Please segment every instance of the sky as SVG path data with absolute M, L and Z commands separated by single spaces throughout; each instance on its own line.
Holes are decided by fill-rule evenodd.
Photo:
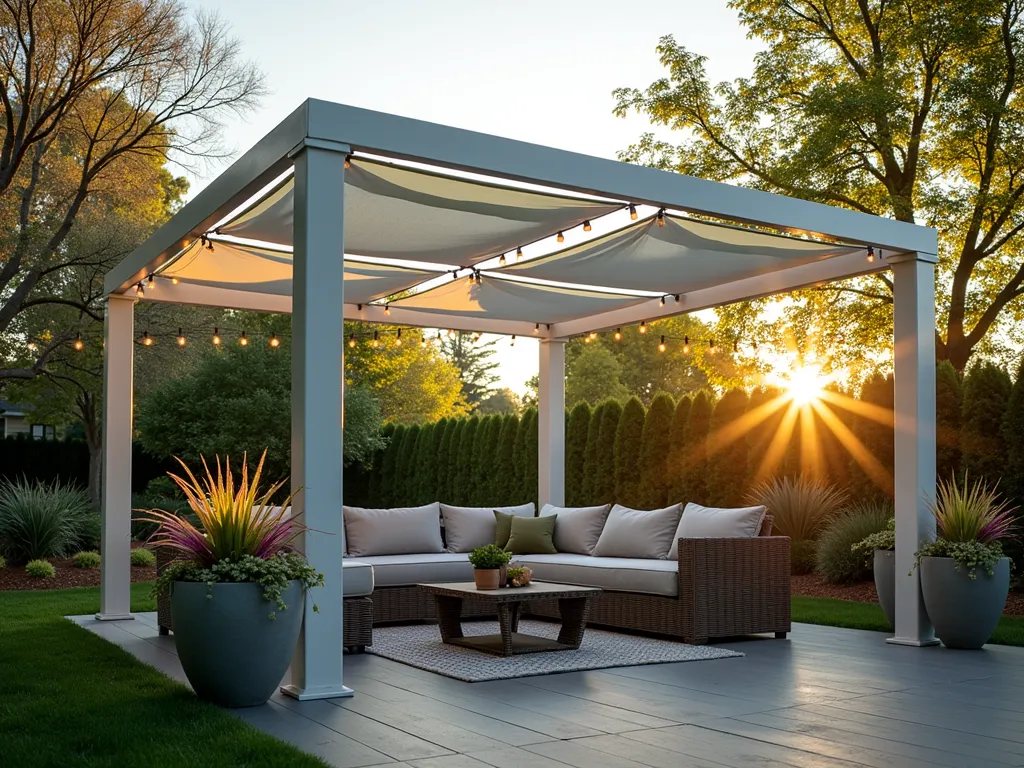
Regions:
M 323 99 L 609 158 L 651 129 L 644 117 L 615 118 L 611 90 L 625 86 L 643 88 L 665 74 L 654 51 L 660 37 L 669 33 L 690 50 L 705 55 L 713 83 L 749 74 L 758 45 L 748 39 L 724 0 L 703 0 L 642 6 L 618 0 L 431 0 L 291 0 L 285 4 L 263 0 L 195 0 L 194 8 L 216 12 L 229 22 L 244 51 L 265 72 L 270 92 L 256 112 L 228 124 L 225 138 L 237 156 L 253 145 L 308 97 Z M 504 337 L 498 341 L 499 385 L 521 393 L 538 368 L 537 341 L 520 338 L 513 347 Z M 193 194 L 224 167 L 213 166 L 190 176 Z

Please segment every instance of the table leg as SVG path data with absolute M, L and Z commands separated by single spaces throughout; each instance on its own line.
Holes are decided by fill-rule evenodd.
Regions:
M 558 600 L 559 608 L 562 624 L 557 641 L 574 649 L 580 646 L 583 636 L 589 609 L 589 598 L 562 598 Z
M 518 602 L 514 602 L 510 604 L 510 611 L 511 631 L 514 633 L 518 631 L 518 626 L 521 614 L 521 607 L 522 603 Z
M 512 656 L 512 635 L 515 630 L 514 623 L 517 623 L 517 618 L 513 620 L 513 613 L 515 608 L 515 604 L 503 603 L 498 603 L 497 609 L 502 645 L 502 655 L 507 656 Z
M 462 598 L 445 595 L 435 594 L 435 603 L 440 633 L 442 641 L 446 643 L 453 639 L 463 638 L 461 619 Z

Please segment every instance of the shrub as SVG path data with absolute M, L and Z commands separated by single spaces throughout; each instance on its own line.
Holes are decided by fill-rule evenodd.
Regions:
M 76 550 L 92 546 L 99 533 L 99 516 L 92 508 L 86 492 L 72 485 L 56 480 L 50 484 L 21 480 L 0 482 L 0 540 L 7 555 L 19 563 L 35 559 L 54 557 L 66 557 Z
M 565 437 L 565 499 L 568 506 L 582 506 L 585 501 L 583 487 L 585 454 L 592 411 L 591 406 L 585 401 L 580 401 L 573 408 L 569 417 Z
M 748 487 L 748 447 L 743 430 L 745 426 L 742 420 L 750 399 L 744 389 L 734 388 L 727 391 L 714 407 L 707 439 L 707 470 L 706 479 L 708 504 L 721 507 L 734 507 L 740 505 L 744 489 Z
M 863 502 L 844 509 L 825 526 L 818 541 L 817 558 L 817 570 L 828 584 L 847 584 L 870 579 L 872 572 L 871 562 L 865 558 L 863 553 L 853 548 L 870 535 L 885 531 L 894 512 L 891 502 Z
M 772 479 L 761 483 L 750 493 L 749 499 L 755 503 L 765 505 L 774 519 L 773 526 L 779 535 L 788 536 L 794 541 L 815 541 L 824 524 L 841 509 L 846 500 L 846 493 L 820 479 L 801 476 L 794 478 L 789 477 Z
M 156 563 L 156 558 L 153 552 L 143 547 L 139 547 L 131 550 L 130 561 L 132 566 L 137 567 L 155 567 Z
M 73 565 L 78 568 L 83 569 L 93 569 L 98 567 L 101 563 L 101 558 L 99 553 L 94 551 L 83 551 L 76 554 L 73 559 Z
M 496 569 L 508 563 L 511 558 L 511 554 L 495 544 L 490 544 L 474 549 L 469 555 L 469 560 L 475 569 Z
M 640 459 L 640 495 L 642 508 L 657 509 L 666 506 L 670 481 L 669 462 L 671 447 L 671 431 L 676 405 L 670 394 L 661 392 L 655 396 L 644 422 L 642 438 L 642 447 Z
M 629 507 L 642 507 L 643 503 L 640 497 L 640 483 L 642 440 L 646 412 L 640 400 L 634 396 L 627 401 L 617 424 L 613 447 L 614 469 L 614 501 Z
M 707 442 L 714 405 L 713 400 L 702 390 L 696 394 L 689 409 L 683 440 L 685 447 L 682 463 L 682 475 L 675 499 L 684 503 L 693 502 L 700 504 L 708 504 L 708 498 L 706 481 L 707 477 Z
M 1004 417 L 1007 412 L 1012 391 L 1012 383 L 1008 373 L 993 363 L 981 362 L 969 370 L 964 380 L 961 427 L 961 455 L 962 469 L 991 483 L 998 481 L 1005 473 L 1007 448 L 1002 430 Z
M 33 578 L 54 578 L 56 575 L 56 571 L 53 565 L 48 561 L 41 559 L 34 559 L 27 563 L 25 567 L 25 571 L 27 575 Z
M 791 573 L 795 575 L 803 575 L 811 573 L 815 570 L 817 561 L 817 552 L 818 542 L 811 540 L 793 540 L 791 543 Z
M 6 561 L 4 557 L 0 555 L 0 570 L 3 570 L 6 566 Z

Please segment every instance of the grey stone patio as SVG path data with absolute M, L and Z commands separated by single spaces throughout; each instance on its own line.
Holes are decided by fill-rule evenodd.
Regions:
M 939 648 L 917 649 L 887 645 L 877 633 L 796 624 L 788 641 L 753 639 L 723 644 L 746 653 L 745 658 L 581 672 L 488 683 L 463 683 L 369 655 L 346 657 L 346 682 L 358 691 L 353 699 L 301 703 L 277 695 L 266 707 L 236 711 L 237 717 L 341 768 L 378 765 L 426 768 L 638 768 L 716 768 L 738 766 L 952 766 L 957 767 L 1024 766 L 1024 649 L 992 646 L 981 652 L 954 652 Z M 154 614 L 137 614 L 137 621 L 99 622 L 84 616 L 72 620 L 184 683 L 171 638 L 158 636 Z

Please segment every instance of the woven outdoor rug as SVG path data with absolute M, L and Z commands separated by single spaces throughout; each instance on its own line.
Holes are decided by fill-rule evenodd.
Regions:
M 441 643 L 437 625 L 411 625 L 373 628 L 373 645 L 366 648 L 366 652 L 466 682 L 478 682 L 526 677 L 576 671 L 653 664 L 696 661 L 741 657 L 745 654 L 712 646 L 696 646 L 678 642 L 587 628 L 579 650 L 532 653 L 509 657 L 494 656 L 470 649 Z M 519 623 L 519 632 L 555 639 L 560 627 L 557 623 L 524 620 Z M 498 633 L 497 621 L 463 622 L 463 631 L 466 636 Z

